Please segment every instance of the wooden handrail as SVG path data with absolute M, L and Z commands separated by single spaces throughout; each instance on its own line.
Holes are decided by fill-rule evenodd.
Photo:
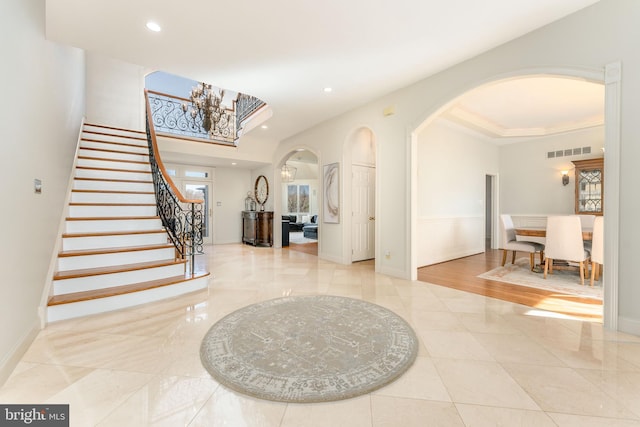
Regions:
M 145 88 L 145 96 L 147 119 L 149 122 L 149 127 L 150 131 L 152 148 L 156 162 L 163 176 L 178 199 L 182 203 L 197 203 L 199 204 L 205 201 L 201 199 L 186 199 L 176 186 L 170 176 L 167 172 L 159 154 L 154 126 L 152 121 L 150 104 L 148 95 L 149 91 Z
M 174 95 L 161 92 L 147 89 L 145 89 L 145 93 L 149 93 L 153 94 L 167 97 L 182 100 L 187 102 L 191 102 L 191 100 L 186 98 L 181 97 Z

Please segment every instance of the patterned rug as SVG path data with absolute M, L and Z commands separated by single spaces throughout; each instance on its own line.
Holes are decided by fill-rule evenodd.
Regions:
M 412 365 L 417 355 L 418 341 L 412 329 L 403 319 L 383 307 L 359 300 L 335 296 L 298 296 L 270 300 L 237 310 L 216 323 L 206 334 L 201 345 L 200 355 L 203 365 L 216 380 L 230 389 L 255 397 L 274 401 L 303 403 L 341 400 L 368 393 L 392 382 Z
M 565 270 L 554 269 L 553 275 L 548 274 L 546 279 L 544 279 L 543 272 L 543 268 L 538 267 L 532 272 L 531 272 L 528 258 L 518 258 L 515 264 L 506 263 L 504 267 L 498 267 L 476 277 L 518 285 L 553 291 L 560 293 L 602 300 L 603 294 L 602 281 L 595 281 L 593 287 L 590 286 L 590 279 L 585 277 L 585 286 L 580 284 L 580 276 L 577 269 Z

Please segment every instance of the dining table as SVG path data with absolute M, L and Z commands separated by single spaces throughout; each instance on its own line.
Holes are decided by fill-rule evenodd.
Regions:
M 528 227 L 516 227 L 515 230 L 516 235 L 520 236 L 535 237 L 546 237 L 546 227 L 540 227 L 530 226 Z M 588 241 L 592 240 L 592 236 L 593 232 L 592 228 L 583 228 L 582 231 L 583 240 L 587 240 Z

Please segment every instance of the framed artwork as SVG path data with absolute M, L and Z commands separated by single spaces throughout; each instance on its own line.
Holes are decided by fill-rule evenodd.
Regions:
M 323 189 L 324 193 L 323 202 L 323 223 L 339 223 L 340 217 L 339 179 L 339 163 L 334 163 L 323 166 Z

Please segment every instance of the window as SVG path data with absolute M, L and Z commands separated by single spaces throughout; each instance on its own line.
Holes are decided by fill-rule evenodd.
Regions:
M 288 185 L 287 190 L 287 208 L 288 212 L 295 213 L 310 213 L 310 206 L 309 185 Z

